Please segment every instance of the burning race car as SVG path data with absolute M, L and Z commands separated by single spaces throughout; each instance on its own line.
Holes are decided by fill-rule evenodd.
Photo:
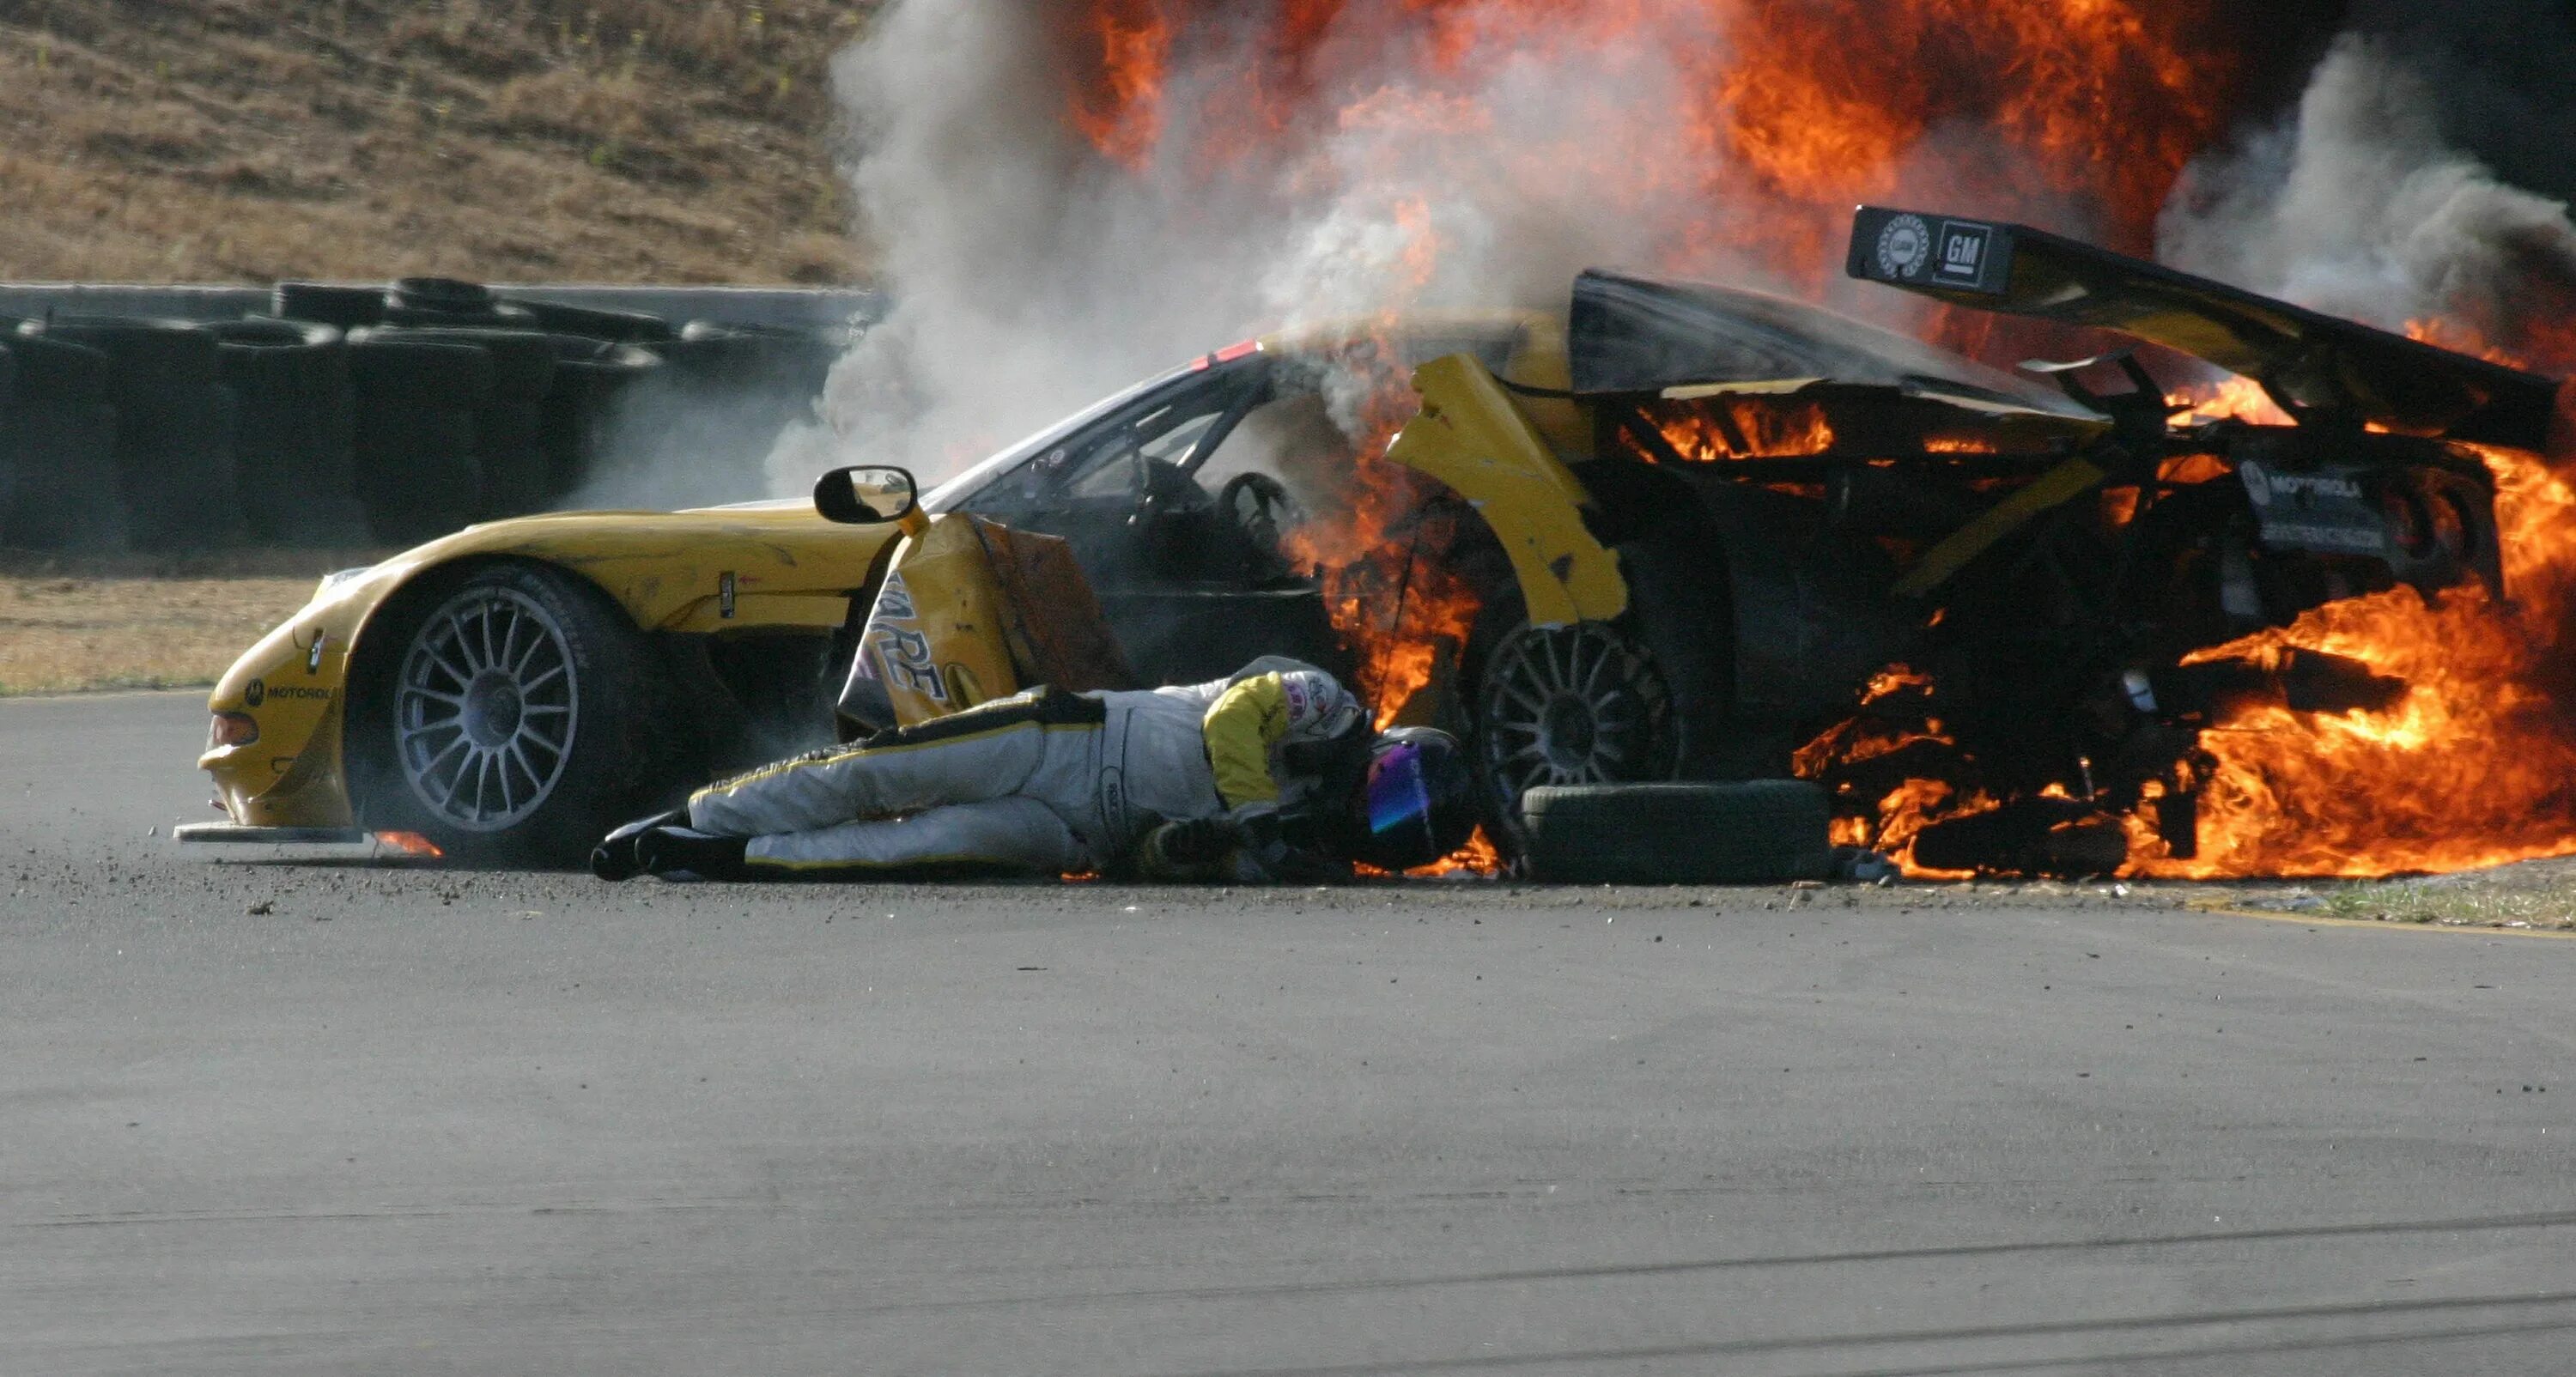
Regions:
M 2121 332 L 2254 381 L 2286 421 L 2186 418 L 2140 359 L 2118 354 L 2016 375 L 1814 308 L 1752 292 L 1598 271 L 1577 278 L 1568 314 L 1377 322 L 1238 345 L 1114 396 L 914 499 L 900 471 L 871 471 L 882 501 L 827 476 L 820 499 L 668 514 L 577 513 L 482 526 L 325 583 L 312 604 L 246 654 L 217 688 L 207 756 L 231 822 L 199 839 L 416 833 L 454 855 L 569 863 L 609 825 L 723 769 L 842 734 L 953 711 L 1042 680 L 1072 689 L 1208 679 L 1265 652 L 1327 665 L 1375 699 L 1382 720 L 1444 725 L 1472 742 L 1500 851 L 1608 851 L 1612 873 L 1725 877 L 1674 859 L 1689 828 L 1727 819 L 1787 836 L 1830 799 L 1842 840 L 1906 849 L 1922 869 L 2087 873 L 2119 869 L 2135 844 L 2192 854 L 2208 723 L 2249 701 L 2313 712 L 2382 703 L 2400 688 L 2356 661 L 2308 650 L 2213 654 L 2243 634 L 2372 590 L 2502 584 L 2494 481 L 2474 446 L 2542 446 L 2554 382 L 2016 226 L 1864 207 L 1849 252 L 1851 275 L 1969 307 Z

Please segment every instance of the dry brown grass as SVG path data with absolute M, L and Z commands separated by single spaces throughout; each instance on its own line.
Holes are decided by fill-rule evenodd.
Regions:
M 308 600 L 315 586 L 312 578 L 125 578 L 0 576 L 0 696 L 121 688 L 166 688 L 210 684 L 246 648 Z
M 0 197 L 0 280 L 267 281 L 287 276 L 373 280 L 421 272 L 505 281 L 840 282 L 858 276 L 830 152 L 829 60 L 863 25 L 868 0 L 593 0 L 589 3 L 365 0 L 0 0 Z

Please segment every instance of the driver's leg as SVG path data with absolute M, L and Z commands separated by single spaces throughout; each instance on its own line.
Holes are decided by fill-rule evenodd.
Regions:
M 882 734 L 861 745 L 811 753 L 701 790 L 689 801 L 690 825 L 695 829 L 724 836 L 760 836 L 811 831 L 860 819 L 885 817 L 1004 797 L 1019 791 L 1045 758 L 1048 732 L 1097 727 L 1102 715 L 1098 703 L 1072 695 L 1050 694 L 1042 698 L 1015 698 L 901 731 Z
M 920 867 L 994 867 L 1050 875 L 1098 868 L 1088 851 L 1050 807 L 1031 798 L 1007 798 L 936 808 L 896 820 L 853 822 L 821 829 L 751 838 L 743 858 L 743 874 L 750 878 L 824 878 Z

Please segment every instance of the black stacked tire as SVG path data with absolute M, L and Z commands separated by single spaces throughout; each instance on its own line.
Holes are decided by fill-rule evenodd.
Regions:
M 361 338 L 347 344 L 347 359 L 356 402 L 355 452 L 357 493 L 375 537 L 393 544 L 413 545 L 462 528 L 477 516 L 482 482 L 475 417 L 495 396 L 492 354 L 475 345 Z
M 544 404 L 540 442 L 547 459 L 549 499 L 558 501 L 577 492 L 590 477 L 598 460 L 613 446 L 625 403 L 631 391 L 656 379 L 665 366 L 661 356 L 645 348 L 566 335 L 550 337 L 557 359 L 554 385 Z
M 210 324 L 219 342 L 219 373 L 239 407 L 235 451 L 239 497 L 255 537 L 288 546 L 343 547 L 366 543 L 370 536 L 355 485 L 355 404 L 343 338 L 338 328 L 315 322 L 254 318 Z
M 190 321 L 119 317 L 58 317 L 20 330 L 98 350 L 111 360 L 111 397 L 117 412 L 116 445 L 118 485 L 126 501 L 131 546 L 143 550 L 202 549 L 238 543 L 248 530 L 239 498 L 233 446 L 237 415 L 233 395 L 219 380 L 219 340 L 209 329 Z
M 498 305 L 525 315 L 536 328 L 552 333 L 617 343 L 652 344 L 675 339 L 675 331 L 667 320 L 650 314 L 576 306 L 519 298 L 500 298 Z
M 802 406 L 822 392 L 830 370 L 844 350 L 842 344 L 820 333 L 693 320 L 684 327 L 678 340 L 655 349 L 693 381 L 737 395 L 754 395 L 774 402 Z
M 493 520 L 542 510 L 552 496 L 550 464 L 544 446 L 545 404 L 554 387 L 557 369 L 554 347 L 546 336 L 524 331 L 451 327 L 392 327 L 358 333 L 360 341 L 432 343 L 480 348 L 491 357 L 493 382 L 492 398 L 475 412 L 476 454 L 481 480 L 476 512 L 478 520 Z
M 0 544 L 18 548 L 70 552 L 111 552 L 127 548 L 128 521 L 116 463 L 117 415 L 109 400 L 114 369 L 107 355 L 88 347 L 39 335 L 11 335 L 6 340 L 15 376 L 12 396 L 0 419 L 0 448 L 13 475 L 11 502 L 0 516 Z
M 396 280 L 385 292 L 382 299 L 382 320 L 389 325 L 478 328 L 537 328 L 538 323 L 521 307 L 502 302 L 483 284 L 437 277 L 409 277 Z
M 327 324 L 344 331 L 383 322 L 386 290 L 382 287 L 283 281 L 272 288 L 271 313 L 275 317 Z
M 1806 780 L 1773 779 L 1719 783 L 1680 782 L 1531 788 L 1523 797 L 1524 862 L 1531 879 L 1546 883 L 1639 884 L 1772 884 L 1830 878 L 1834 864 L 1828 799 L 1823 787 Z

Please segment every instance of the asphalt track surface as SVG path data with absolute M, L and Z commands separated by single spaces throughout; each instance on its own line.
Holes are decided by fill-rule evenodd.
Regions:
M 17 1373 L 2386 1373 L 2576 1370 L 2576 1076 L 2565 1081 L 2576 942 L 2259 921 L 2175 910 L 2171 896 L 1518 889 L 1484 883 L 1265 893 L 1077 887 L 695 887 L 179 855 L 168 826 L 203 816 L 201 699 L 153 695 L 0 702 L 0 1370 Z

